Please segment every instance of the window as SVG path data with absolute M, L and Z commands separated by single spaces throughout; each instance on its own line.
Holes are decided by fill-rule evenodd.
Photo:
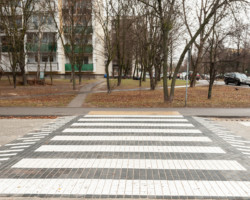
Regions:
M 52 56 L 50 56 L 50 62 L 54 62 L 54 57 Z
M 48 56 L 42 56 L 42 62 L 48 62 Z
M 41 58 L 42 58 L 42 62 L 46 63 L 47 62 L 54 62 L 54 56 L 42 55 Z M 35 62 L 38 62 L 38 57 L 36 54 L 35 58 Z
M 88 57 L 84 57 L 84 64 L 89 64 L 89 58 Z

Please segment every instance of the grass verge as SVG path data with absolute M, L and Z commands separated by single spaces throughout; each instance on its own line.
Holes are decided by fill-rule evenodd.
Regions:
M 15 90 L 12 85 L 11 86 L 6 78 L 0 81 L 0 107 L 63 107 L 67 106 L 76 95 L 80 88 L 83 86 L 96 81 L 98 81 L 93 79 L 89 80 L 83 79 L 82 85 L 77 84 L 76 87 L 77 88 L 74 92 L 72 88 L 72 83 L 70 83 L 70 80 L 64 79 L 53 79 L 53 85 L 50 85 L 50 81 L 47 79 L 46 85 L 30 85 L 24 86 L 18 85 Z
M 0 107 L 66 107 L 73 99 L 77 95 L 68 94 L 70 95 L 57 95 L 47 96 L 37 97 L 14 99 L 8 100 L 10 99 L 0 99 Z
M 173 103 L 163 103 L 163 90 L 147 91 L 136 91 L 116 92 L 110 93 L 112 94 L 100 93 L 90 94 L 86 100 L 85 107 L 114 108 L 140 108 L 163 107 L 184 107 L 185 103 L 185 88 L 179 88 L 175 90 L 175 97 Z M 214 86 L 213 91 L 213 96 L 211 100 L 207 100 L 208 87 L 204 86 L 205 87 L 188 88 L 188 107 L 210 107 L 215 108 L 219 107 L 228 108 L 237 108 L 250 107 L 250 89 L 246 88 L 240 88 L 236 91 L 234 87 L 222 86 Z
M 111 78 L 110 83 L 112 90 L 117 89 L 132 89 L 139 88 L 139 82 L 138 80 L 126 79 L 122 79 L 122 84 L 119 86 L 117 86 L 117 79 L 112 79 Z M 146 82 L 142 82 L 142 84 L 141 88 L 150 88 L 150 80 L 148 79 L 147 78 Z M 186 83 L 186 81 L 184 80 L 177 80 L 176 82 L 176 86 L 185 85 Z M 98 90 L 106 90 L 106 81 L 102 86 L 101 88 L 98 88 Z M 163 81 L 162 79 L 159 83 L 158 81 L 157 87 L 162 87 L 163 85 Z M 168 84 L 169 86 L 171 83 L 171 81 L 169 81 Z

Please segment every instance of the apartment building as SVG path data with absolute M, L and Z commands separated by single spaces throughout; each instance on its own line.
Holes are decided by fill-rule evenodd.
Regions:
M 36 4 L 29 22 L 28 30 L 24 42 L 24 48 L 26 52 L 26 70 L 28 74 L 35 74 L 38 70 L 47 72 L 51 71 L 55 74 L 62 75 L 69 74 L 72 68 L 68 54 L 71 51 L 69 43 L 71 38 L 69 36 L 72 32 L 72 25 L 64 18 L 69 8 L 69 2 L 74 2 L 69 0 L 59 0 L 51 1 L 51 7 L 55 10 L 54 17 L 50 14 L 51 10 L 46 5 L 45 1 L 41 0 L 42 1 L 36 1 Z M 87 24 L 83 19 L 79 18 L 83 22 L 79 21 L 74 24 L 73 28 L 75 32 L 76 44 L 73 51 L 77 56 L 81 58 L 82 64 L 81 70 L 83 75 L 84 74 L 95 76 L 103 76 L 105 73 L 105 67 L 104 48 L 102 40 L 98 39 L 102 34 L 102 30 L 100 26 L 95 20 L 95 16 L 93 12 L 94 6 L 88 8 L 90 16 L 88 19 Z M 10 71 L 9 56 L 8 39 L 5 35 L 4 31 L 0 31 L 0 43 L 1 47 L 0 58 L 0 62 L 1 68 L 5 71 Z M 86 7 L 86 2 L 92 0 L 76 0 L 75 9 Z M 77 43 L 80 39 L 78 38 L 81 37 L 81 41 L 85 40 L 85 45 L 81 48 Z M 78 36 L 82 29 L 85 29 L 84 35 Z M 20 28 L 22 25 L 22 16 L 20 13 Z M 78 71 L 78 68 L 74 68 Z

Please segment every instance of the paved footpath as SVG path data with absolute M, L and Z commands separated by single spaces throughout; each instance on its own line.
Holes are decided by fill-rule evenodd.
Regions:
M 55 197 L 66 198 L 125 198 L 206 199 L 250 199 L 250 142 L 220 127 L 210 120 L 199 117 L 183 116 L 176 112 L 91 112 L 84 116 L 70 117 L 62 117 L 46 126 L 12 142 L 0 148 L 0 197 L 40 197 L 51 198 Z

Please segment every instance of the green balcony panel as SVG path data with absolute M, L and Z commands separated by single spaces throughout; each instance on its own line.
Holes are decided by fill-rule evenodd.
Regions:
M 81 71 L 86 72 L 93 72 L 93 64 L 83 64 L 82 67 Z M 65 64 L 65 71 L 67 72 L 72 71 L 72 69 L 71 64 Z M 76 66 L 75 64 L 75 68 L 74 66 L 76 72 L 79 71 L 77 67 Z
M 41 44 L 40 51 L 41 52 L 56 52 L 57 50 L 57 44 Z M 27 43 L 26 46 L 27 51 L 30 52 L 38 52 L 39 46 L 39 44 L 29 43 Z
M 83 52 L 83 48 L 82 48 L 78 45 L 77 44 L 74 48 L 74 53 L 93 53 L 93 47 L 92 45 L 88 45 L 86 46 L 84 51 Z M 66 53 L 70 53 L 71 52 L 71 48 L 70 45 L 65 45 L 65 51 Z

